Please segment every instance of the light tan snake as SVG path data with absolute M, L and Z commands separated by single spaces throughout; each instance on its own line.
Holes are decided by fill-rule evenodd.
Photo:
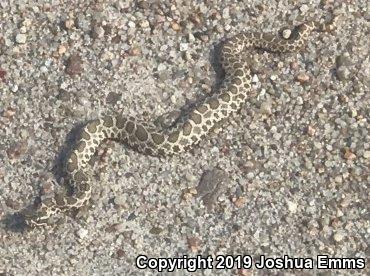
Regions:
M 315 29 L 328 29 L 330 25 L 318 24 L 314 22 L 309 22 L 298 26 L 289 38 L 285 38 L 269 34 L 259 33 L 242 33 L 234 36 L 224 42 L 220 52 L 221 64 L 225 72 L 225 78 L 218 92 L 207 98 L 174 125 L 168 128 L 159 129 L 152 124 L 119 114 L 114 116 L 106 116 L 88 122 L 81 131 L 81 135 L 66 161 L 65 167 L 68 184 L 73 190 L 72 195 L 58 194 L 53 198 L 47 199 L 41 202 L 35 211 L 24 214 L 26 224 L 30 226 L 44 225 L 51 216 L 58 212 L 81 207 L 88 201 L 91 195 L 91 181 L 87 175 L 86 168 L 88 162 L 104 139 L 112 139 L 122 142 L 141 153 L 149 155 L 167 155 L 178 154 L 199 143 L 210 131 L 215 125 L 227 118 L 233 113 L 239 110 L 246 100 L 251 88 L 251 73 L 245 58 L 245 52 L 254 49 L 260 49 L 272 52 L 296 52 L 302 49 L 311 32 Z

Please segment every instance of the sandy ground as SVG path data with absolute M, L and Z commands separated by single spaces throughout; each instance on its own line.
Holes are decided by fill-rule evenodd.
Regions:
M 333 257 L 366 258 L 370 256 L 369 190 L 370 176 L 370 93 L 369 29 L 370 7 L 365 1 L 244 1 L 219 0 L 201 1 L 170 0 L 160 1 L 0 1 L 0 275 L 94 275 L 153 274 L 156 270 L 139 270 L 135 265 L 136 257 L 140 254 L 155 258 L 190 256 L 249 255 L 256 260 L 263 254 L 269 257 L 304 257 L 316 259 L 319 254 Z M 190 152 L 171 158 L 160 158 L 143 156 L 114 142 L 104 143 L 95 158 L 93 192 L 90 206 L 74 214 L 59 216 L 52 227 L 28 230 L 20 226 L 14 213 L 33 203 L 40 194 L 43 199 L 51 196 L 61 187 L 56 181 L 64 153 L 71 145 L 76 128 L 89 119 L 117 112 L 148 119 L 180 108 L 193 100 L 211 93 L 216 83 L 222 81 L 215 72 L 215 49 L 222 39 L 242 31 L 276 32 L 284 26 L 294 26 L 308 19 L 324 20 L 332 7 L 338 16 L 337 29 L 330 33 L 313 33 L 305 50 L 301 53 L 283 54 L 254 53 L 251 66 L 254 73 L 252 90 L 241 112 Z M 197 274 L 246 275 L 279 273 L 275 270 L 258 270 L 253 265 L 251 269 L 198 270 Z M 307 275 L 322 273 L 315 269 L 285 273 Z M 369 266 L 362 270 L 340 270 L 342 274 L 365 274 Z M 186 270 L 177 270 L 177 275 L 189 274 Z

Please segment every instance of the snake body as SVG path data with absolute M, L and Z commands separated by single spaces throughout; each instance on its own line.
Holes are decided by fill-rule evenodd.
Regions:
M 66 161 L 65 167 L 68 183 L 74 192 L 70 195 L 64 194 L 58 194 L 53 198 L 44 199 L 35 211 L 25 215 L 25 223 L 32 227 L 46 224 L 50 217 L 59 212 L 81 207 L 88 201 L 91 195 L 91 185 L 86 169 L 87 164 L 101 143 L 106 139 L 112 139 L 122 142 L 141 153 L 149 155 L 167 155 L 178 154 L 199 143 L 209 132 L 213 127 L 240 109 L 246 99 L 251 88 L 251 74 L 244 54 L 247 50 L 256 49 L 261 49 L 273 52 L 295 52 L 301 50 L 313 29 L 322 29 L 323 25 L 313 22 L 300 24 L 289 38 L 262 33 L 241 33 L 232 37 L 224 42 L 220 52 L 220 60 L 225 73 L 225 78 L 218 92 L 207 98 L 174 125 L 168 128 L 159 129 L 144 121 L 140 121 L 132 117 L 127 117 L 122 115 L 106 116 L 88 122 L 83 128 L 80 136 Z

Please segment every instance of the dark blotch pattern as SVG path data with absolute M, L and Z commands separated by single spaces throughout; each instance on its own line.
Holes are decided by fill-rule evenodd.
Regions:
M 174 145 L 172 149 L 173 151 L 177 153 L 180 152 L 180 149 L 178 145 Z
M 144 127 L 140 125 L 137 125 L 137 127 L 135 133 L 135 134 L 138 139 L 138 140 L 143 141 L 147 141 L 148 137 L 148 134 Z
M 91 139 L 90 138 L 90 134 L 87 132 L 86 131 L 84 128 L 83 131 L 81 133 L 81 138 L 87 140 Z
M 233 82 L 235 85 L 240 86 L 242 84 L 242 80 L 239 78 L 235 78 Z
M 198 114 L 193 111 L 193 112 L 190 113 L 189 119 L 193 121 L 196 124 L 200 124 L 202 120 L 202 116 Z
M 151 134 L 152 140 L 153 140 L 155 144 L 159 145 L 163 143 L 164 141 L 164 136 L 160 134 L 154 133 Z
M 174 143 L 178 140 L 179 135 L 179 131 L 177 131 L 173 132 L 173 133 L 169 135 L 168 140 L 169 142 Z
M 81 171 L 77 171 L 74 175 L 74 180 L 77 182 L 83 184 L 81 183 L 88 180 L 86 175 L 83 171 L 79 170 Z
M 132 133 L 135 127 L 135 124 L 133 122 L 129 121 L 128 121 L 126 125 L 125 129 L 128 133 Z
M 219 101 L 217 99 L 213 98 L 208 102 L 210 107 L 210 108 L 215 110 L 216 109 L 219 107 Z
M 185 122 L 182 129 L 183 129 L 183 135 L 186 136 L 190 135 L 190 134 L 192 130 L 192 126 L 189 122 Z
M 116 116 L 116 124 L 117 128 L 122 129 L 123 129 L 126 123 L 126 119 L 121 116 Z
M 86 142 L 82 140 L 80 140 L 77 145 L 76 148 L 81 154 L 85 149 L 86 145 Z
M 89 133 L 95 133 L 97 131 L 97 127 L 99 123 L 99 120 L 93 120 L 95 121 L 90 121 L 92 122 L 88 123 L 86 127 Z
M 230 100 L 230 95 L 227 93 L 222 93 L 220 97 L 221 100 L 225 102 L 229 102 Z
M 111 116 L 105 116 L 103 119 L 103 124 L 105 127 L 109 127 L 108 128 L 113 126 L 113 120 Z
M 196 110 L 200 113 L 202 114 L 206 112 L 208 109 L 205 105 L 201 105 L 197 107 Z
M 77 169 L 78 165 L 77 161 L 77 157 L 75 153 L 73 152 L 70 156 L 68 160 L 66 168 L 67 170 L 67 172 L 72 172 Z

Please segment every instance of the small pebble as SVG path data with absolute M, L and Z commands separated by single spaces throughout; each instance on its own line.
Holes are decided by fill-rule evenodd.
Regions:
M 316 132 L 316 130 L 313 126 L 309 125 L 307 128 L 307 134 L 310 136 L 314 136 Z
M 77 54 L 70 56 L 70 57 L 67 62 L 66 71 L 66 73 L 72 76 L 77 75 L 81 73 L 83 69 L 82 65 L 83 63 L 81 57 L 78 55 Z
M 130 28 L 135 28 L 136 24 L 132 21 L 130 21 L 129 20 L 128 25 Z
M 370 150 L 366 150 L 368 151 L 364 151 L 363 156 L 365 159 L 370 159 Z
M 336 242 L 339 242 L 343 240 L 344 237 L 341 233 L 337 232 L 339 233 L 335 233 L 333 237 Z
M 180 26 L 176 21 L 172 21 L 171 24 L 171 28 L 175 31 L 180 31 L 181 27 Z
M 67 50 L 66 46 L 62 44 L 62 45 L 59 46 L 58 51 L 59 55 L 60 55 L 64 54 Z
M 299 8 L 303 15 L 304 14 L 309 10 L 309 9 L 308 5 L 304 4 L 303 4 L 299 7 L 301 8 Z
M 74 26 L 74 20 L 70 19 L 69 19 L 65 21 L 65 28 L 70 29 Z
M 356 159 L 356 155 L 348 148 L 345 148 L 344 153 L 344 158 L 347 160 L 351 160 L 349 161 Z
M 100 26 L 96 26 L 95 28 L 94 26 L 93 33 L 93 37 L 96 38 L 103 38 L 105 33 L 104 29 L 102 29 L 104 28 Z
M 289 29 L 285 29 L 282 31 L 282 35 L 284 39 L 289 39 L 291 35 L 292 31 Z
M 18 90 L 18 86 L 19 85 L 15 84 L 11 87 L 12 92 L 17 92 Z
M 125 254 L 124 250 L 120 249 L 117 249 L 116 254 L 117 258 L 121 259 L 122 258 L 126 255 Z
M 165 64 L 164 63 L 160 63 L 157 68 L 158 71 L 162 71 L 166 69 L 167 68 Z
M 252 78 L 252 82 L 254 83 L 258 83 L 259 81 L 259 79 L 257 75 L 255 73 Z
M 199 238 L 195 237 L 189 237 L 187 240 L 189 248 L 192 252 L 196 252 L 198 251 L 200 247 L 201 241 Z
M 9 119 L 14 118 L 12 117 L 16 114 L 16 110 L 10 107 L 6 109 L 1 113 L 0 114 L 4 117 Z
M 291 62 L 290 64 L 290 68 L 295 71 L 296 70 L 299 68 L 299 64 L 296 62 Z
M 185 176 L 186 180 L 189 182 L 195 182 L 197 178 L 196 178 L 194 174 L 190 173 L 186 173 Z
M 46 66 L 41 66 L 40 69 L 41 72 L 46 73 L 48 70 Z
M 262 114 L 269 115 L 272 113 L 271 109 L 271 105 L 270 101 L 266 101 L 262 103 L 260 109 L 260 111 Z
M 26 34 L 20 33 L 21 34 L 17 34 L 15 39 L 17 43 L 22 44 L 26 43 L 27 38 Z
M 141 49 L 138 47 L 132 47 L 129 51 L 129 55 L 132 56 L 139 56 L 141 53 Z
M 88 230 L 83 228 L 81 228 L 76 232 L 77 236 L 81 239 L 84 239 L 88 234 Z
M 348 52 L 346 52 L 340 55 L 336 58 L 336 63 L 337 67 L 343 66 L 347 66 L 350 65 L 351 61 L 350 63 L 351 59 L 350 56 Z
M 344 81 L 348 79 L 349 79 L 350 73 L 349 69 L 347 67 L 341 66 L 338 68 L 337 69 L 336 74 L 338 78 L 340 81 Z
M 309 77 L 307 74 L 301 73 L 297 75 L 296 78 L 301 84 L 304 84 L 308 82 L 310 78 Z
M 27 32 L 27 28 L 24 26 L 23 26 L 20 28 L 20 32 L 21 34 L 25 34 Z
M 228 19 L 229 17 L 229 8 L 227 7 L 223 9 L 222 16 L 224 19 Z
M 114 202 L 116 205 L 123 206 L 126 204 L 127 200 L 125 196 L 121 195 L 117 195 L 114 199 Z
M 188 36 L 188 41 L 190 42 L 194 42 L 195 40 L 195 38 L 193 34 L 191 33 L 189 33 Z
M 148 28 L 150 25 L 148 20 L 144 20 L 140 22 L 140 27 L 144 28 Z
M 294 202 L 292 201 L 287 201 L 288 208 L 289 212 L 294 213 L 296 213 L 298 205 Z
M 180 51 L 187 51 L 188 49 L 188 44 L 186 43 L 180 43 Z

